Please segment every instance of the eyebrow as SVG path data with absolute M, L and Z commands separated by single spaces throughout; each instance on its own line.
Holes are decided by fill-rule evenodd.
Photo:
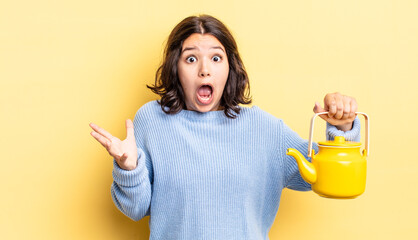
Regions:
M 182 53 L 186 51 L 192 50 L 196 50 L 198 48 L 194 47 L 186 47 L 186 48 L 182 50 Z M 225 52 L 223 48 L 219 46 L 215 46 L 210 48 L 211 49 L 219 49 L 223 51 L 224 52 Z

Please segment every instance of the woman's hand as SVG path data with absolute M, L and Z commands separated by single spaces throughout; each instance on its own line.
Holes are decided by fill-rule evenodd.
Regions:
M 357 111 L 357 103 L 355 99 L 351 97 L 343 95 L 337 92 L 335 93 L 330 93 L 325 96 L 324 101 L 324 107 L 323 109 L 317 101 L 313 110 L 315 113 L 324 112 L 329 112 L 328 114 L 318 115 L 329 123 L 335 126 L 340 130 L 344 131 L 348 131 L 352 129 L 352 124 L 356 116 L 355 112 Z
M 109 132 L 92 123 L 89 124 L 94 131 L 90 133 L 97 141 L 103 145 L 111 156 L 115 158 L 120 168 L 127 170 L 132 170 L 136 168 L 137 164 L 137 150 L 135 138 L 134 133 L 133 122 L 129 119 L 126 121 L 126 125 L 127 135 L 126 139 L 122 141 L 116 137 L 112 136 Z

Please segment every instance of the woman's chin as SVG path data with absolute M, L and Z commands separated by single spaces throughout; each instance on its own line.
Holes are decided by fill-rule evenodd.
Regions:
M 200 104 L 197 103 L 193 104 L 193 107 L 189 107 L 186 109 L 203 113 L 205 112 L 216 111 L 221 110 L 219 104 L 213 104 L 215 103 L 207 104 Z
M 209 106 L 205 105 L 207 106 L 199 106 L 196 111 L 203 113 L 213 111 L 217 111 L 218 109 L 217 107 L 213 106 Z

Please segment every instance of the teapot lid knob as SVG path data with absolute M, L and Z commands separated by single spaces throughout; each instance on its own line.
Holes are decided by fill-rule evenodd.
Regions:
M 345 138 L 342 136 L 336 136 L 334 139 L 334 141 L 335 143 L 339 143 L 344 144 L 345 142 Z

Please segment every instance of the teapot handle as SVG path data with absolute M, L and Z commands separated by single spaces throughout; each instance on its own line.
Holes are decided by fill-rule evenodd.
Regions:
M 370 155 L 369 154 L 369 118 L 367 114 L 362 112 L 356 112 L 356 114 L 360 114 L 364 116 L 365 120 L 365 128 L 366 136 L 365 141 L 366 156 Z M 328 112 L 319 112 L 321 113 L 317 113 L 312 117 L 310 130 L 309 141 L 308 153 L 308 157 L 312 157 L 312 143 L 314 126 L 314 122 L 315 118 L 319 115 L 326 114 L 328 114 Z

